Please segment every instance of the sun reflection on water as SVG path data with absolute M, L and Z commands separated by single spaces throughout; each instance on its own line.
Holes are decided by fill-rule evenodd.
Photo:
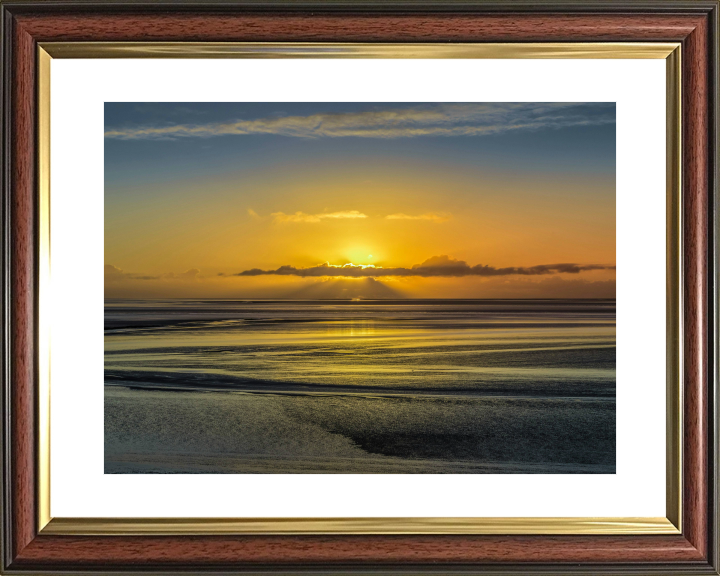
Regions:
M 378 332 L 375 321 L 373 320 L 361 319 L 363 320 L 353 320 L 334 323 L 332 322 L 327 323 L 326 335 L 335 338 L 345 338 L 368 337 L 376 336 Z

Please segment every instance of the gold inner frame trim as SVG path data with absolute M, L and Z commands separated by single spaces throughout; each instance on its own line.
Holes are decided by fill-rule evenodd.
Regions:
M 667 417 L 666 440 L 666 516 L 681 531 L 682 527 L 682 508 L 681 504 L 682 478 L 683 387 L 682 378 L 682 310 L 682 236 L 680 232 L 682 223 L 682 198 L 681 99 L 682 80 L 681 67 L 682 48 L 678 46 L 666 59 L 666 226 L 667 233 L 666 264 L 667 275 L 666 286 L 666 409 Z
M 38 44 L 38 124 L 39 274 L 38 447 L 38 529 L 42 534 L 65 535 L 94 535 L 285 534 L 578 534 L 589 535 L 680 534 L 681 528 L 682 452 L 681 313 L 681 170 L 681 48 L 679 43 L 581 43 L 459 44 L 243 43 L 200 43 L 166 42 L 155 43 L 62 42 Z M 52 518 L 50 504 L 50 324 L 48 315 L 50 270 L 50 73 L 52 58 L 325 58 L 472 59 L 665 59 L 667 63 L 666 100 L 667 128 L 667 354 L 666 517 L 558 518 L 528 517 L 506 518 L 174 518 Z
M 38 471 L 38 523 L 40 528 L 50 522 L 50 351 L 50 320 L 47 313 L 51 299 L 49 290 L 50 276 L 50 92 L 50 71 L 51 57 L 43 50 L 39 50 L 37 66 L 38 78 L 38 121 L 37 134 L 38 150 L 37 154 L 39 195 L 38 202 L 38 250 L 38 271 L 39 293 L 38 302 L 39 310 L 46 313 L 38 313 L 38 393 L 37 397 L 38 435 L 37 457 Z
M 58 518 L 54 519 L 42 530 L 43 534 L 102 535 L 148 535 L 215 534 L 236 535 L 249 534 L 264 535 L 281 534 L 290 535 L 313 534 L 321 535 L 342 533 L 353 534 L 543 534 L 667 534 L 679 533 L 674 525 L 665 518 L 444 518 L 248 518 L 244 519 L 222 518 Z
M 461 43 L 453 44 L 311 43 L 195 43 L 173 42 L 142 43 L 122 42 L 51 42 L 38 45 L 53 58 L 220 58 L 287 58 L 433 59 L 451 58 L 456 59 L 572 59 L 584 58 L 601 59 L 665 59 L 679 47 L 679 43 L 633 43 L 629 42 L 601 43 L 499 43 L 477 44 Z

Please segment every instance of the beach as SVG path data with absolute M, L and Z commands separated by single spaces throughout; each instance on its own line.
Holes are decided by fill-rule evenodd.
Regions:
M 105 473 L 615 473 L 615 300 L 405 300 L 366 301 L 336 300 L 107 300 L 105 311 Z

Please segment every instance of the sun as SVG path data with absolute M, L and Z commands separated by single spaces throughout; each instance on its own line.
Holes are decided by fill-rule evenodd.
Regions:
M 351 262 L 364 265 L 370 264 L 378 259 L 378 254 L 377 247 L 368 242 L 367 244 L 363 243 L 359 243 L 354 246 L 352 245 L 346 248 L 343 252 L 343 256 L 347 262 Z

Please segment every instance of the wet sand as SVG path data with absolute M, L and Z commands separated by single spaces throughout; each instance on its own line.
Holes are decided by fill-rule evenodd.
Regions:
M 615 301 L 504 300 L 310 301 L 147 301 L 107 301 L 105 340 L 105 430 L 106 472 L 116 473 L 613 473 L 615 469 Z
M 614 400 L 603 399 L 425 398 L 316 395 L 287 395 L 216 392 L 191 392 L 130 389 L 123 386 L 105 386 L 105 473 L 476 473 L 561 473 L 614 473 Z

